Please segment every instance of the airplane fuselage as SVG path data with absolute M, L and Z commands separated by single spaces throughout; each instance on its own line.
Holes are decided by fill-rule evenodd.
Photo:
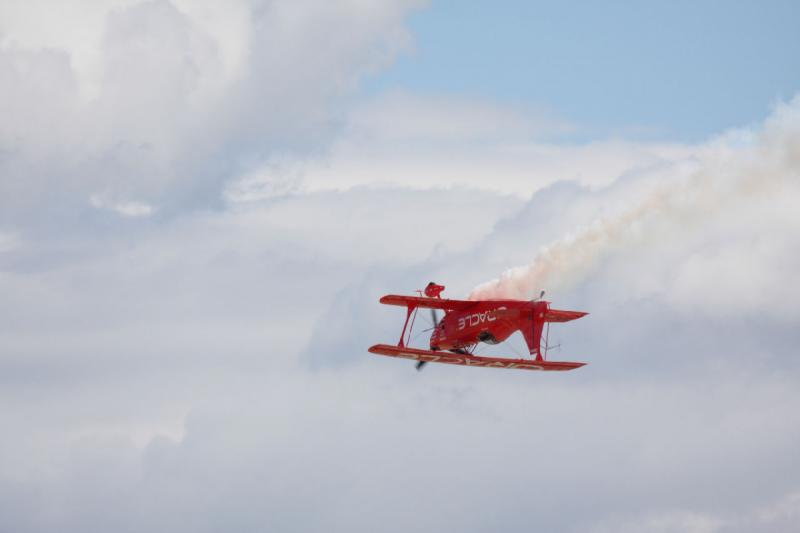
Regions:
M 531 348 L 538 348 L 538 342 L 534 342 L 534 326 L 538 321 L 541 330 L 541 321 L 548 303 L 513 300 L 496 300 L 487 302 L 477 302 L 472 306 L 456 311 L 448 311 L 433 332 L 430 341 L 431 350 L 468 350 L 479 342 L 494 344 L 504 341 L 517 330 L 522 331 Z

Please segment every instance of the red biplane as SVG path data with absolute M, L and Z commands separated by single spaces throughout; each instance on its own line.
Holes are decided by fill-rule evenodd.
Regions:
M 573 370 L 586 364 L 581 362 L 548 361 L 542 352 L 541 345 L 543 331 L 552 322 L 566 322 L 580 318 L 589 313 L 551 309 L 549 302 L 540 299 L 531 301 L 497 299 L 499 300 L 471 301 L 445 299 L 440 296 L 445 287 L 431 282 L 420 296 L 386 295 L 380 299 L 380 303 L 407 307 L 406 319 L 398 345 L 377 344 L 368 349 L 370 353 L 416 360 L 418 370 L 429 362 L 496 368 L 553 371 Z M 516 331 L 521 331 L 529 349 L 532 359 L 477 356 L 474 352 L 479 343 L 496 344 L 504 341 Z M 429 350 L 407 347 L 418 308 L 430 308 L 433 324 Z M 436 309 L 443 310 L 445 314 L 440 321 L 436 314 Z

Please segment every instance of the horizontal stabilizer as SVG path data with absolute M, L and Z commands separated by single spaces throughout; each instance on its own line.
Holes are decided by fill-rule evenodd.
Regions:
M 566 362 L 524 359 L 513 359 L 507 358 L 485 357 L 468 354 L 462 354 L 443 351 L 435 351 L 381 344 L 377 344 L 368 349 L 370 353 L 427 362 L 433 362 L 469 366 L 529 370 L 552 371 L 563 371 L 578 368 L 587 364 L 580 362 Z
M 548 309 L 544 316 L 544 322 L 565 322 L 577 319 L 587 315 L 587 312 Z

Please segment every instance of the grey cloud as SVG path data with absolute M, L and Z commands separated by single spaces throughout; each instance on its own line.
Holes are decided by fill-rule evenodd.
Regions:
M 259 376 L 206 390 L 189 415 L 181 438 L 154 438 L 143 451 L 112 438 L 70 439 L 67 457 L 51 461 L 52 479 L 26 475 L 26 483 L 39 486 L 45 526 L 89 530 L 118 525 L 135 531 L 163 527 L 192 531 L 211 531 L 233 524 L 245 530 L 272 528 L 291 530 L 365 530 L 370 529 L 434 531 L 452 527 L 474 532 L 499 528 L 526 531 L 533 525 L 557 531 L 594 531 L 594 525 L 623 515 L 634 519 L 644 510 L 692 509 L 699 513 L 730 513 L 752 501 L 752 486 L 761 486 L 763 498 L 776 500 L 793 490 L 797 472 L 790 460 L 797 432 L 785 430 L 797 420 L 790 407 L 798 400 L 790 382 L 778 380 L 756 382 L 727 375 L 724 384 L 689 378 L 680 383 L 619 386 L 582 383 L 567 375 L 552 379 L 462 372 L 417 374 L 410 369 L 407 378 L 373 365 L 372 370 L 310 376 Z M 3 516 L 12 521 L 19 514 L 8 508 Z

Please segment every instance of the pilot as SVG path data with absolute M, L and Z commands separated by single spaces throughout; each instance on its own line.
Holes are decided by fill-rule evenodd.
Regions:
M 424 291 L 426 296 L 432 298 L 440 298 L 440 294 L 445 288 L 445 286 L 439 285 L 433 282 L 429 282 Z

